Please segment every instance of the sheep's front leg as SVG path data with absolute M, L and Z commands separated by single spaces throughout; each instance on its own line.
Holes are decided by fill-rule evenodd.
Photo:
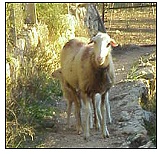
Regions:
M 76 119 L 77 123 L 76 121 L 77 125 L 77 129 L 76 127 L 77 131 L 78 132 L 76 133 L 81 134 L 82 130 L 81 121 L 81 116 L 80 112 L 81 106 L 80 108 L 80 103 L 76 103 L 75 106 L 75 115 Z
M 102 95 L 101 98 L 101 107 L 102 119 L 101 124 L 102 130 L 102 134 L 104 138 L 109 137 L 109 133 L 107 128 L 106 119 L 106 113 L 105 100 L 106 93 Z
M 82 130 L 81 121 L 81 116 L 80 112 L 81 108 L 81 102 L 80 97 L 79 99 L 76 93 L 74 95 L 75 111 L 75 114 L 77 126 L 76 125 L 77 133 L 80 134 L 81 134 Z
M 101 102 L 101 100 L 99 100 L 99 103 L 97 100 L 96 105 L 96 117 L 97 119 L 96 128 L 99 130 L 101 126 L 100 125 L 102 118 L 100 106 Z
M 105 97 L 106 103 L 107 114 L 109 119 L 109 123 L 112 123 L 112 121 L 110 109 L 109 96 L 109 92 L 106 93 L 106 99 Z
M 89 124 L 90 110 L 90 101 L 89 97 L 85 94 L 82 94 L 83 101 L 85 105 L 85 113 L 86 111 L 85 116 L 85 120 L 84 135 L 84 139 L 87 140 L 88 139 L 90 135 L 89 130 Z
M 90 104 L 90 117 L 89 115 L 90 123 L 90 128 L 93 128 L 93 115 L 92 108 L 92 104 Z
M 95 99 L 95 95 L 92 95 L 92 104 L 94 112 L 94 125 L 96 128 L 97 130 L 97 119 L 96 111 L 96 107 L 95 103 L 96 105 Z M 92 118 L 93 118 L 93 117 L 92 116 Z
M 69 129 L 70 127 L 70 118 L 72 105 L 72 101 L 68 101 L 67 106 L 67 125 Z

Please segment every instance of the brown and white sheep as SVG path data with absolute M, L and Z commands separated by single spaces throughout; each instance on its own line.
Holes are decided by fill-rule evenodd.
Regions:
M 117 46 L 117 45 L 114 40 L 110 38 L 110 36 L 106 33 L 101 33 L 99 32 L 96 36 L 91 39 L 95 43 L 87 45 L 75 39 L 70 40 L 68 43 L 66 43 L 61 52 L 61 62 L 62 74 L 66 84 L 70 85 L 73 89 L 74 90 L 78 89 L 81 93 L 81 96 L 86 107 L 86 121 L 85 125 L 84 134 L 85 139 L 86 139 L 90 136 L 89 131 L 89 127 L 90 105 L 90 99 L 98 93 L 101 94 L 101 109 L 102 117 L 101 124 L 103 137 L 107 137 L 110 135 L 109 134 L 106 123 L 106 116 L 105 97 L 107 92 L 110 88 L 113 85 L 115 76 L 113 63 L 111 53 L 111 46 Z
M 63 95 L 67 102 L 67 124 L 69 129 L 70 123 L 70 116 L 71 112 L 72 104 L 74 101 L 75 109 L 75 113 L 77 113 L 77 108 L 76 110 L 77 105 L 75 105 L 75 100 L 73 95 L 73 91 L 68 86 L 64 84 L 64 80 L 62 75 L 61 68 L 60 68 L 56 70 L 52 73 L 52 77 L 57 78 L 55 79 L 59 79 L 61 86 L 62 92 L 63 90 Z M 101 114 L 100 106 L 101 100 L 101 95 L 97 93 L 94 98 L 91 98 L 96 100 L 93 101 L 92 99 L 93 103 L 95 102 L 94 106 L 93 104 L 94 112 L 94 122 L 96 129 L 99 129 L 100 127 L 100 121 L 102 117 Z M 107 100 L 107 102 L 106 107 L 108 115 L 109 121 L 111 124 L 110 107 L 110 106 L 108 98 L 108 93 L 106 98 Z M 93 117 L 92 110 L 91 108 L 90 115 L 90 128 L 93 128 Z M 78 99 L 82 100 L 79 92 L 76 93 L 78 93 L 77 98 L 78 96 Z M 77 128 L 81 128 L 80 127 L 78 123 Z M 76 119 L 78 116 L 75 114 Z M 79 130 L 78 133 L 81 133 Z M 96 110 L 95 108 L 96 106 Z M 76 121 L 78 121 L 77 119 Z M 96 118 L 98 119 L 95 119 Z

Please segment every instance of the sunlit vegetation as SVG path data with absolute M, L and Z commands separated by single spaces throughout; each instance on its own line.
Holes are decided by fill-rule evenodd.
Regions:
M 59 82 L 53 79 L 51 75 L 53 71 L 59 67 L 59 53 L 61 48 L 70 37 L 67 33 L 67 30 L 70 30 L 69 34 L 75 35 L 74 31 L 71 32 L 73 27 L 70 24 L 75 21 L 68 21 L 70 20 L 66 14 L 67 12 L 67 8 L 66 4 L 36 4 L 37 15 L 39 22 L 32 31 L 32 26 L 28 27 L 24 24 L 25 13 L 24 6 L 26 4 L 7 3 L 6 6 L 6 63 L 6 148 L 14 148 L 21 147 L 23 143 L 29 139 L 33 140 L 36 132 L 35 127 L 41 123 L 47 117 L 53 118 L 57 113 L 54 103 L 59 100 L 62 95 Z M 18 40 L 21 44 L 19 45 L 26 45 L 21 57 L 21 55 L 18 46 Z M 18 34 L 21 39 L 21 43 L 17 38 Z M 19 21 L 19 15 L 22 18 Z M 27 45 L 24 43 L 28 40 Z M 27 29 L 30 28 L 31 32 Z

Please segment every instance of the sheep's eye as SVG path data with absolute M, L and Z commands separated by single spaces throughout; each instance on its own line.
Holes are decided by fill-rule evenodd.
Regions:
M 111 44 L 112 43 L 108 43 L 106 47 L 109 47 Z

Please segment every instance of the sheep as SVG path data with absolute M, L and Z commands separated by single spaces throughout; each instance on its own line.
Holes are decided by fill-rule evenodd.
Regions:
M 75 108 L 75 113 L 76 121 L 78 122 L 81 120 L 77 119 L 80 115 L 81 114 L 77 115 L 78 112 L 76 111 L 80 110 L 76 108 L 78 107 L 77 104 L 75 104 L 74 100 L 75 101 L 76 99 L 73 93 L 72 89 L 70 89 L 70 87 L 64 83 L 64 80 L 62 76 L 61 68 L 60 68 L 56 70 L 52 73 L 52 77 L 53 77 L 59 80 L 61 85 L 61 90 L 62 88 L 64 98 L 67 100 L 67 125 L 69 129 L 70 125 L 70 117 L 72 105 L 73 101 L 74 102 Z M 93 121 L 92 110 L 90 110 L 90 128 L 93 128 Z M 80 123 L 77 123 L 77 133 L 80 134 L 82 129 L 81 128 Z M 97 105 L 98 103 L 99 105 L 100 97 L 98 94 L 97 97 L 95 97 Z M 82 102 L 80 95 L 79 91 L 78 93 L 77 91 L 77 96 L 80 101 Z M 100 127 L 100 125 L 101 124 L 97 124 L 97 126 L 99 126 L 99 127 L 96 128 L 99 128 Z
M 68 85 L 68 84 L 65 83 L 62 76 L 61 68 L 60 68 L 58 69 L 52 73 L 52 76 L 57 79 L 59 79 L 61 86 L 61 90 L 62 88 L 64 98 L 67 100 L 67 125 L 69 129 L 70 125 L 70 117 L 72 105 L 73 101 L 75 104 L 75 115 L 77 123 L 76 130 L 77 128 L 77 133 L 80 134 L 82 130 L 81 123 L 80 109 L 80 105 L 81 105 L 78 101 L 80 100 L 78 100 L 80 96 L 79 95 L 81 94 L 77 93 L 71 89 Z
M 64 84 L 64 80 L 62 76 L 61 68 L 60 68 L 56 70 L 52 73 L 52 77 L 57 78 L 55 79 L 59 79 L 63 93 L 64 98 L 67 100 L 67 124 L 69 129 L 70 121 L 70 116 L 71 112 L 72 104 L 74 101 L 75 100 L 72 92 L 70 88 L 71 87 L 69 87 Z M 93 105 L 93 109 L 96 105 L 96 110 L 94 110 L 94 122 L 96 129 L 99 129 L 100 127 L 100 119 L 102 118 L 100 109 L 101 95 L 97 93 L 93 99 L 94 99 L 95 99 L 95 104 Z M 108 93 L 107 91 L 106 104 L 107 114 L 109 119 L 109 123 L 113 122 L 112 121 L 110 113 L 110 106 L 108 98 Z M 92 112 L 90 109 L 90 128 L 93 128 L 93 119 Z M 81 99 L 79 91 L 77 96 L 79 97 L 80 101 Z M 78 135 L 79 134 L 82 132 L 78 131 Z M 80 128 L 79 124 L 77 127 L 78 128 Z M 77 110 L 75 107 L 75 111 L 77 111 Z M 75 113 L 76 119 L 77 117 Z M 77 106 L 75 105 L 76 108 Z M 93 100 L 92 101 L 94 102 Z
M 63 48 L 61 52 L 61 56 L 60 58 L 61 62 L 62 74 L 66 84 L 69 84 L 73 89 L 73 90 L 77 89 L 81 92 L 81 96 L 86 107 L 86 119 L 84 133 L 84 139 L 88 139 L 90 135 L 89 132 L 89 126 L 90 104 L 90 99 L 98 93 L 101 94 L 101 109 L 102 117 L 101 121 L 102 133 L 103 137 L 109 137 L 109 134 L 106 123 L 106 116 L 105 99 L 107 91 L 110 89 L 114 82 L 115 76 L 114 67 L 111 54 L 111 46 L 117 46 L 116 42 L 112 39 L 110 37 L 107 33 L 103 33 L 99 32 L 96 36 L 92 38 L 92 40 L 94 44 L 90 44 L 88 45 L 75 39 L 73 39 L 66 43 Z

